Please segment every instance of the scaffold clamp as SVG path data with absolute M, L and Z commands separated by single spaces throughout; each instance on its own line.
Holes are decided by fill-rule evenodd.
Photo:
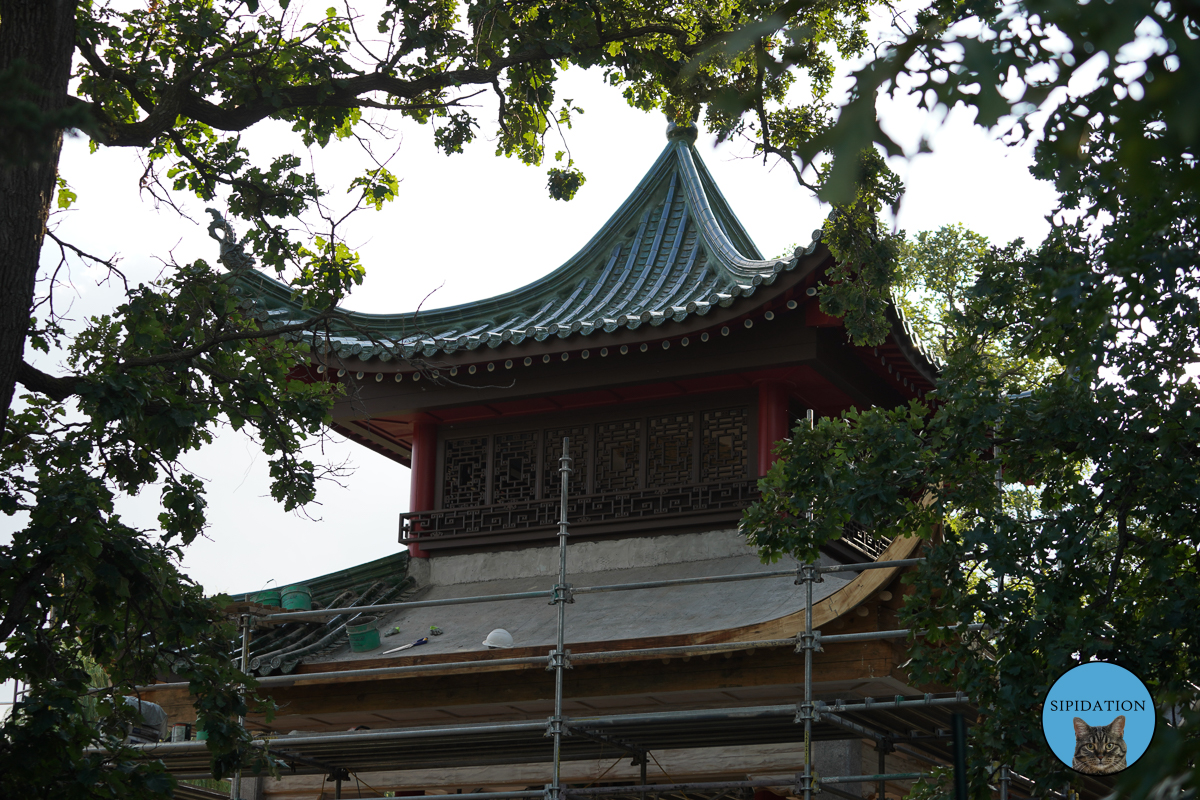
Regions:
M 570 736 L 571 732 L 567 724 L 569 718 L 565 716 L 552 716 L 547 719 L 547 724 L 546 737 L 552 737 L 557 735 L 566 736 Z
M 571 584 L 556 584 L 553 588 L 553 593 L 548 605 L 555 605 L 562 603 L 572 604 L 575 602 Z
M 800 585 L 806 582 L 819 583 L 823 582 L 823 574 L 817 570 L 817 564 L 806 563 L 798 567 L 795 581 L 795 585 Z
M 802 771 L 796 774 L 796 784 L 794 788 L 794 794 L 798 797 L 805 797 L 806 793 L 815 794 L 821 791 L 819 779 L 815 770 L 809 775 Z
M 815 704 L 811 702 L 802 702 L 797 704 L 797 714 L 794 721 L 797 724 L 809 721 L 819 722 L 819 713 L 817 713 Z
M 553 671 L 560 667 L 560 661 L 562 669 L 571 669 L 573 668 L 570 662 L 570 656 L 571 652 L 568 648 L 560 653 L 557 649 L 550 651 L 546 671 Z
M 811 649 L 815 652 L 824 652 L 821 643 L 821 633 L 818 629 L 810 633 L 799 632 L 796 636 L 796 644 L 794 653 L 802 653 L 807 649 Z

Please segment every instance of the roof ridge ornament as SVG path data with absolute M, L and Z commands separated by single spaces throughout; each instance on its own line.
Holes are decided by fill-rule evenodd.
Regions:
M 238 239 L 231 225 L 222 214 L 212 207 L 204 209 L 213 217 L 207 228 L 211 238 L 216 239 L 220 244 L 218 260 L 231 272 L 236 272 L 254 269 L 254 259 L 245 252 L 243 245 Z M 219 230 L 223 235 L 218 235 Z
M 681 125 L 674 120 L 669 118 L 666 133 L 667 141 L 683 140 L 689 143 L 694 143 L 698 137 L 698 128 L 695 122 L 691 122 Z

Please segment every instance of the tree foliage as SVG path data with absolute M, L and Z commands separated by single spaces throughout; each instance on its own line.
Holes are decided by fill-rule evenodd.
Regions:
M 976 286 L 983 273 L 993 274 L 999 264 L 1018 261 L 1029 256 L 1022 240 L 1018 240 L 1002 248 L 992 247 L 985 237 L 958 224 L 944 226 L 935 231 L 922 231 L 910 239 L 902 237 L 896 253 L 897 278 L 893 286 L 894 301 L 921 340 L 937 360 L 945 362 L 964 349 L 971 351 L 974 357 L 989 362 L 987 370 L 1008 387 L 1009 393 L 1019 393 L 1040 385 L 1061 368 L 1050 356 L 1025 355 L 1015 339 L 1018 319 L 1010 315 L 1024 307 L 1024 298 L 1007 307 L 999 307 L 989 298 L 979 296 Z M 1009 315 L 1008 324 L 981 329 L 973 320 L 983 313 Z
M 858 71 L 855 91 L 835 126 L 811 148 L 837 141 L 835 162 L 873 143 L 893 152 L 898 147 L 874 122 L 875 91 L 917 87 L 927 107 L 967 104 L 982 124 L 1007 130 L 1009 141 L 1035 140 L 1035 175 L 1053 181 L 1061 197 L 1049 236 L 1038 247 L 991 248 L 962 230 L 945 229 L 904 244 L 891 287 L 911 292 L 905 302 L 944 360 L 937 391 L 905 408 L 861 411 L 794 431 L 745 525 L 766 556 L 812 556 L 853 521 L 883 536 L 916 535 L 925 539 L 926 564 L 911 574 L 902 623 L 936 633 L 909 642 L 913 678 L 966 691 L 985 711 L 971 737 L 971 791 L 982 798 L 999 762 L 1036 781 L 1036 793 L 1055 791 L 1077 779 L 1046 751 L 1036 709 L 1055 679 L 1077 663 L 1095 660 L 1117 662 L 1147 680 L 1161 716 L 1153 750 L 1121 779 L 1121 791 L 1138 798 L 1197 790 L 1200 747 L 1200 655 L 1195 646 L 1200 623 L 1200 427 L 1195 369 L 1200 331 L 1200 270 L 1197 263 L 1196 76 L 1200 51 L 1200 20 L 1183 4 L 1136 2 L 1110 4 L 1028 0 L 1016 3 L 930 3 L 890 50 Z M 990 627 L 977 635 L 936 632 L 944 626 L 978 622 Z M 838 175 L 830 175 L 828 197 L 845 193 Z
M 19 679 L 29 686 L 29 695 L 0 729 L 0 791 L 16 797 L 38 785 L 52 796 L 147 796 L 169 792 L 173 783 L 154 766 L 135 766 L 121 743 L 132 711 L 116 701 L 133 687 L 172 673 L 192 682 L 198 715 L 213 743 L 216 771 L 228 772 L 249 740 L 233 720 L 248 709 L 246 682 L 227 657 L 232 631 L 220 612 L 219 598 L 210 599 L 177 568 L 183 550 L 203 529 L 207 502 L 201 481 L 180 466 L 180 458 L 210 441 L 218 424 L 252 430 L 271 459 L 272 493 L 287 509 L 309 502 L 314 497 L 316 468 L 302 453 L 303 439 L 319 434 L 332 397 L 329 385 L 292 379 L 308 347 L 267 332 L 240 311 L 241 298 L 231 291 L 232 274 L 220 274 L 201 261 L 180 269 L 159 284 L 130 287 L 125 302 L 66 343 L 54 326 L 33 331 L 31 346 L 64 345 L 73 375 L 55 379 L 10 412 L 0 462 L 0 507 L 7 514 L 25 514 L 26 524 L 0 552 L 0 588 L 3 592 L 1 679 Z M 156 531 L 130 527 L 114 509 L 118 498 L 158 489 L 162 502 Z M 112 684 L 89 696 L 88 662 L 102 666 Z M 87 746 L 104 746 L 109 753 L 85 752 Z

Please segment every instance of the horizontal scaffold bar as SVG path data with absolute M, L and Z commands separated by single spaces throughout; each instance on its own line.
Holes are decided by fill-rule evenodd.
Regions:
M 906 638 L 912 633 L 911 629 L 896 629 L 883 631 L 868 631 L 859 633 L 822 635 L 819 640 L 821 644 L 832 643 L 831 644 L 870 640 Z M 991 626 L 978 623 L 974 623 L 964 627 L 970 631 L 985 630 Z M 944 630 L 951 631 L 960 630 L 963 626 L 953 625 Z M 928 635 L 928 631 L 917 631 L 916 636 L 923 637 Z
M 889 700 L 880 700 L 870 699 L 864 702 L 852 703 L 844 703 L 838 700 L 833 704 L 828 704 L 817 700 L 817 708 L 823 714 L 827 712 L 843 713 L 849 711 L 862 711 L 885 710 L 893 708 L 920 706 L 933 706 L 966 704 L 970 701 L 963 692 L 958 692 L 952 697 L 937 697 L 927 694 L 922 697 L 911 697 L 899 696 Z
M 919 778 L 926 777 L 927 773 L 911 772 L 909 773 L 894 773 L 848 776 L 817 777 L 813 781 L 818 785 L 825 783 L 833 784 L 846 783 L 865 783 L 892 780 L 914 780 Z
M 844 572 L 858 572 L 875 569 L 893 568 L 918 565 L 925 562 L 924 558 L 906 559 L 823 566 L 815 567 L 815 572 L 825 574 Z
M 465 736 L 477 734 L 536 732 L 545 730 L 547 724 L 543 721 L 532 722 L 478 723 L 437 727 L 421 727 L 374 731 L 359 731 L 331 734 L 291 734 L 281 737 L 254 740 L 254 744 L 284 758 L 297 758 L 296 754 L 288 752 L 287 748 L 320 745 L 342 744 L 348 742 L 359 744 L 431 737 L 454 736 Z M 208 741 L 194 740 L 186 742 L 169 742 L 132 744 L 133 748 L 152 756 L 163 757 L 173 755 L 208 751 Z M 94 747 L 86 749 L 85 753 L 100 753 L 107 752 L 104 748 Z
M 580 789 L 564 788 L 563 793 L 568 796 L 591 796 L 649 794 L 655 793 L 700 791 L 742 788 L 758 788 L 790 785 L 792 781 L 775 778 L 738 781 L 632 785 L 579 788 Z
M 468 795 L 472 800 L 505 800 L 509 798 L 541 798 L 545 796 L 545 790 L 521 790 L 523 791 L 491 792 L 473 792 Z
M 488 602 L 548 598 L 553 596 L 553 590 L 536 591 L 433 600 L 413 601 L 373 605 L 272 613 L 260 616 L 263 621 L 277 622 L 317 620 L 345 614 L 378 613 L 418 608 Z M 784 577 L 798 577 L 799 569 L 710 576 L 620 584 L 575 587 L 571 590 L 574 595 L 622 591 L 639 590 L 687 585 L 710 584 Z M 867 570 L 902 567 L 922 563 L 924 558 L 824 566 L 815 568 L 817 573 L 859 572 Z

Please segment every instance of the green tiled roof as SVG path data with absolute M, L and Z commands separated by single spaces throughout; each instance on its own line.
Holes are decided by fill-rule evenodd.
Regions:
M 715 306 L 727 307 L 737 298 L 749 296 L 798 264 L 798 258 L 764 260 L 720 192 L 693 145 L 695 128 L 672 128 L 664 151 L 620 208 L 573 258 L 546 276 L 522 288 L 489 299 L 440 309 L 383 315 L 343 312 L 361 332 L 334 326 L 333 354 L 344 359 L 379 360 L 494 348 L 531 339 L 586 337 L 598 331 L 666 325 L 709 312 Z M 257 272 L 249 272 L 241 287 L 267 328 L 299 320 L 299 311 L 290 301 L 287 287 Z

